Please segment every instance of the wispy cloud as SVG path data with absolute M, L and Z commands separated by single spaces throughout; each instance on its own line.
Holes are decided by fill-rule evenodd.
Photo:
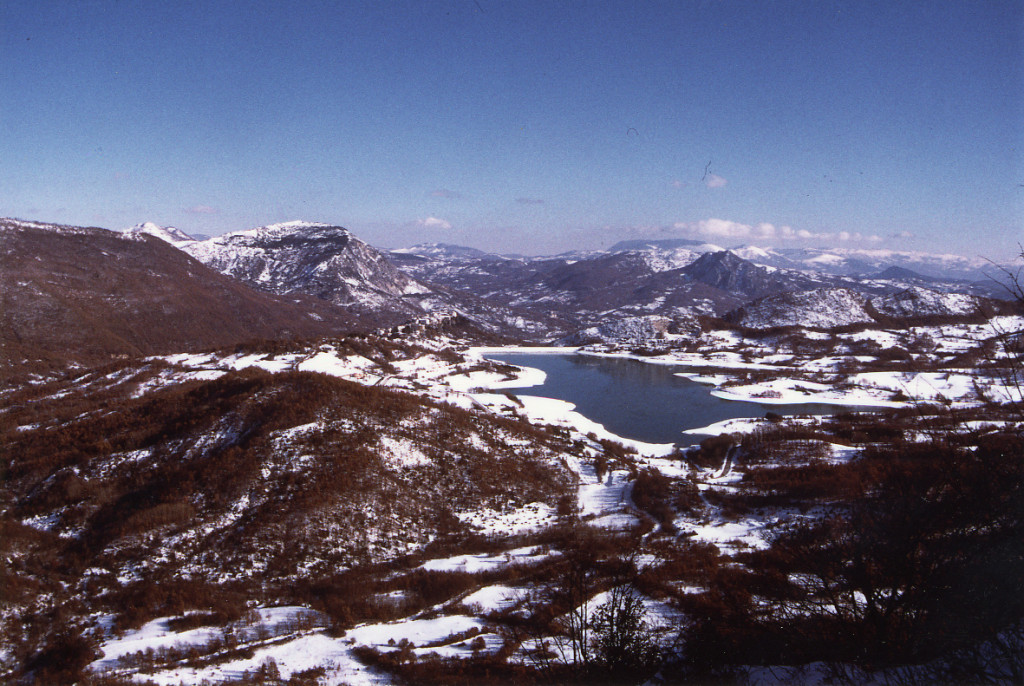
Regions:
M 907 230 L 903 230 L 892 234 L 891 238 L 902 239 L 904 240 L 916 238 L 915 234 Z
M 541 205 L 545 204 L 545 200 L 540 198 L 524 197 L 518 197 L 514 200 L 519 204 L 526 205 Z
M 786 237 L 794 231 L 789 227 L 777 227 L 768 223 L 753 225 L 715 218 L 693 222 L 679 222 L 674 225 L 675 229 L 687 234 L 696 235 L 713 238 L 767 238 Z
M 458 199 L 462 197 L 461 193 L 447 189 L 438 189 L 431 192 L 430 195 L 433 197 L 448 199 Z
M 688 187 L 689 185 L 688 183 L 678 179 L 674 179 L 671 183 L 672 188 L 680 189 Z
M 452 229 L 452 224 L 445 220 L 431 216 L 424 219 L 418 219 L 416 222 L 417 225 L 427 228 L 439 228 L 444 230 L 448 230 Z
M 705 179 L 705 183 L 708 188 L 720 188 L 726 186 L 728 182 L 725 178 L 709 172 Z
M 748 224 L 715 218 L 693 222 L 678 222 L 672 227 L 677 231 L 690 235 L 716 239 L 727 238 L 732 239 L 777 241 L 800 240 L 812 240 L 848 242 L 861 242 L 876 243 L 882 240 L 878 235 L 865 235 L 858 232 L 819 233 L 801 229 L 795 229 L 787 225 L 777 226 L 767 222 Z
M 880 242 L 883 240 L 880 236 L 872 234 L 870 235 L 865 235 L 859 232 L 851 232 L 843 231 L 836 234 L 837 239 L 844 242 L 866 242 L 873 243 Z
M 195 206 L 189 207 L 184 210 L 187 214 L 204 215 L 213 215 L 221 213 L 219 209 L 211 206 L 199 204 Z

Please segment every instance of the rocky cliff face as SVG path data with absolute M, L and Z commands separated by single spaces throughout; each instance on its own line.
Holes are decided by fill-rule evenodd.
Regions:
M 407 318 L 425 311 L 424 300 L 433 293 L 431 289 L 398 270 L 383 254 L 360 240 L 343 227 L 320 223 L 291 222 L 223 235 L 204 241 L 181 245 L 182 249 L 204 263 L 255 288 L 278 294 L 304 293 L 357 310 L 388 312 Z
M 398 252 L 387 255 L 363 242 L 343 227 L 324 223 L 288 222 L 232 233 L 201 241 L 182 240 L 173 230 L 149 225 L 134 228 L 125 235 L 140 237 L 147 234 L 159 237 L 210 267 L 253 288 L 291 298 L 297 296 L 312 297 L 343 309 L 359 321 L 377 327 L 391 327 L 432 315 L 453 316 L 460 314 L 470 318 L 483 336 L 531 336 L 539 340 L 549 337 L 552 326 L 560 335 L 565 330 L 547 322 L 549 318 L 519 312 L 503 303 L 490 303 L 472 288 L 458 289 L 430 284 L 397 268 L 392 260 L 409 261 L 430 261 L 418 254 Z M 451 246 L 443 246 L 427 253 L 449 254 L 467 252 Z

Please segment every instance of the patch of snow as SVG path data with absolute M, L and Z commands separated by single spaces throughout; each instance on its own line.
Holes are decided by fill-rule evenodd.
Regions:
M 366 370 L 376 367 L 375 363 L 366 358 L 358 356 L 339 357 L 335 352 L 320 352 L 299 363 L 297 367 L 300 371 L 317 372 L 351 380 L 359 380 L 369 383 L 373 383 L 380 380 L 382 376 L 367 374 Z
M 246 671 L 253 675 L 266 662 L 273 660 L 282 679 L 286 680 L 296 673 L 320 667 L 325 668 L 325 675 L 317 682 L 326 686 L 358 686 L 390 684 L 393 680 L 387 676 L 363 665 L 354 655 L 350 647 L 341 639 L 330 638 L 322 633 L 312 633 L 286 642 L 260 647 L 249 657 L 198 668 L 182 667 L 143 676 L 163 686 L 173 686 L 184 683 L 192 684 L 211 683 L 240 679 Z
M 362 625 L 348 631 L 345 636 L 359 644 L 376 647 L 381 650 L 397 650 L 397 644 L 404 639 L 418 646 L 422 644 L 441 641 L 452 635 L 468 631 L 474 628 L 481 630 L 486 627 L 484 620 L 466 615 L 448 615 L 430 619 L 411 619 L 388 623 Z
M 410 467 L 419 466 L 431 463 L 431 459 L 412 440 L 405 438 L 397 438 L 381 435 L 378 442 L 378 454 L 391 465 L 402 467 Z
M 676 523 L 681 533 L 692 532 L 695 538 L 715 545 L 726 554 L 738 552 L 748 548 L 753 549 L 766 549 L 769 545 L 762 535 L 766 529 L 767 523 L 763 520 L 756 517 L 747 517 L 739 521 L 733 522 L 723 521 L 707 524 L 695 524 L 683 518 L 679 518 Z
M 458 520 L 474 528 L 478 533 L 488 536 L 509 536 L 528 533 L 540 530 L 554 523 L 558 519 L 553 507 L 543 503 L 538 502 L 527 504 L 510 512 L 500 512 L 490 509 L 484 509 L 458 513 Z
M 459 571 L 473 573 L 490 571 L 514 564 L 530 564 L 540 561 L 552 553 L 543 552 L 540 546 L 533 546 L 510 550 L 499 554 L 476 554 L 458 555 L 453 557 L 430 560 L 417 567 L 426 571 Z
M 505 610 L 517 604 L 525 595 L 525 589 L 498 584 L 484 587 L 464 597 L 461 601 L 462 605 L 478 614 L 486 614 Z
M 685 430 L 681 433 L 692 435 L 697 435 L 716 436 L 728 433 L 750 433 L 764 422 L 764 419 L 756 418 L 739 418 L 724 420 L 702 427 Z

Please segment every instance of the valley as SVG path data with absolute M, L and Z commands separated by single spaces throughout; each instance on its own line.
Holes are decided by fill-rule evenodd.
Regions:
M 0 675 L 11 683 L 535 683 L 751 681 L 761 683 L 988 677 L 1009 683 L 1019 674 L 1024 610 L 1015 599 L 1022 559 L 1024 299 L 978 280 L 978 264 L 930 256 L 771 252 L 704 244 L 620 246 L 625 250 L 541 258 L 503 257 L 445 245 L 383 253 L 334 225 L 291 222 L 196 242 L 180 231 L 144 224 L 126 233 L 4 219 L 4 375 L 0 393 L 2 572 Z M 649 433 L 636 427 L 646 402 L 669 415 L 698 415 Z M 605 420 L 586 402 L 611 393 L 623 408 Z M 617 378 L 618 385 L 549 368 L 544 359 Z M 687 401 L 652 389 L 689 385 Z M 557 381 L 579 396 L 544 397 Z
M 0 686 L 1024 686 L 1024 1 L 1008 0 L 921 2 L 624 0 L 274 1 L 2 0 L 0 21 Z

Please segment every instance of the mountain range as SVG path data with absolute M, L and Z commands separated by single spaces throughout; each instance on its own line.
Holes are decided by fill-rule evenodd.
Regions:
M 0 221 L 3 250 L 3 363 L 7 372 L 27 362 L 93 361 L 115 355 L 152 354 L 234 344 L 257 338 L 289 338 L 390 327 L 431 315 L 458 314 L 475 332 L 470 337 L 533 342 L 568 341 L 623 328 L 635 330 L 641 318 L 652 318 L 643 327 L 692 328 L 697 318 L 711 316 L 752 327 L 797 326 L 828 328 L 876 318 L 963 315 L 984 305 L 1000 293 L 997 281 L 974 281 L 989 263 L 954 256 L 860 250 L 770 250 L 748 246 L 727 250 L 715 245 L 687 240 L 622 242 L 608 250 L 546 257 L 503 256 L 449 244 L 428 244 L 387 252 L 372 247 L 342 227 L 323 223 L 287 222 L 197 241 L 179 229 L 146 223 L 121 232 L 8 219 Z
M 1020 659 L 1021 465 L 1019 354 L 1012 333 L 1024 326 L 1019 304 L 989 298 L 957 260 L 825 252 L 798 253 L 680 241 L 620 244 L 617 249 L 538 257 L 498 255 L 445 244 L 382 252 L 332 223 L 288 222 L 201 240 L 172 227 L 144 224 L 122 231 L 0 219 L 0 683 L 135 683 L 584 683 L 607 672 L 573 672 L 547 645 L 568 656 L 565 616 L 598 636 L 616 589 L 632 589 L 634 626 L 642 626 L 670 682 L 680 646 L 753 666 L 755 677 L 798 637 L 784 665 L 863 654 L 851 636 L 875 636 L 864 599 L 909 602 L 886 637 L 908 634 L 902 617 L 939 617 L 934 658 L 968 647 L 987 657 L 1008 635 L 1011 658 Z M 699 395 L 665 400 L 645 386 L 618 413 L 628 424 L 655 405 L 680 418 L 718 400 L 751 401 L 728 420 L 686 418 L 696 427 L 657 445 L 612 429 L 573 401 L 518 392 L 542 374 L 494 359 L 473 345 L 507 342 L 595 346 L 562 361 L 609 364 L 608 377 L 647 376 L 655 370 Z M 843 403 L 834 417 L 785 419 L 808 402 Z M 601 400 L 622 394 L 622 386 L 574 384 Z

